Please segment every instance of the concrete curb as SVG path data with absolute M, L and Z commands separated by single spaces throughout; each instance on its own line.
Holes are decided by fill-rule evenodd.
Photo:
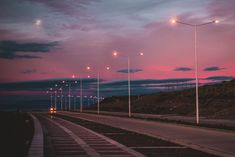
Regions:
M 30 144 L 29 154 L 28 152 L 28 157 L 42 157 L 44 156 L 43 143 L 43 133 L 41 125 L 39 121 L 35 116 L 30 113 L 31 118 L 32 117 L 34 125 L 34 134 L 31 145 Z

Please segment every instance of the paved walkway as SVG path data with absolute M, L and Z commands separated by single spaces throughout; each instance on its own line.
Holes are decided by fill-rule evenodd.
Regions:
M 34 125 L 34 134 L 31 144 L 28 155 L 28 157 L 43 157 L 44 153 L 43 148 L 43 133 L 42 128 L 40 123 L 36 117 L 34 115 L 30 114 L 31 118 L 32 117 Z
M 141 133 L 173 142 L 185 145 L 192 148 L 210 153 L 226 157 L 235 157 L 235 151 L 234 147 L 235 143 L 235 132 L 225 132 L 220 130 L 216 130 L 200 128 L 187 126 L 183 125 L 171 124 L 159 122 L 154 122 L 148 121 L 129 118 L 118 117 L 99 115 L 91 114 L 87 114 L 83 113 L 83 114 L 71 112 L 58 112 L 61 114 L 69 115 L 75 117 L 93 121 L 96 122 L 109 125 L 114 127 L 118 127 L 124 129 Z

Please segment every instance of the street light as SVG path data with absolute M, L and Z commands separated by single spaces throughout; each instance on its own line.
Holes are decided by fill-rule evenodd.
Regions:
M 61 98 L 60 96 L 61 100 L 61 105 L 60 109 L 63 110 L 63 94 L 62 87 L 58 90 L 60 90 Z
M 59 85 L 55 84 L 55 92 L 54 90 L 55 94 L 55 100 L 54 98 L 55 103 L 55 107 L 57 110 L 57 86 Z
M 197 48 L 197 29 L 198 27 L 207 25 L 215 23 L 217 23 L 215 24 L 219 23 L 219 20 L 214 20 L 209 22 L 198 24 L 193 24 L 180 21 L 176 19 L 172 19 L 171 22 L 172 24 L 176 24 L 177 23 L 189 26 L 194 28 L 194 53 L 195 57 L 194 55 L 195 63 L 195 75 L 196 83 L 195 81 L 196 87 L 196 123 L 199 124 L 199 100 L 198 95 L 199 97 L 198 86 L 198 65 Z
M 131 81 L 130 74 L 130 58 L 128 54 L 127 58 L 127 62 L 128 70 L 127 68 L 128 74 L 128 116 L 131 117 L 131 86 L 130 79 Z M 117 51 L 113 51 L 113 56 L 116 57 L 118 56 L 118 52 Z M 142 52 L 140 52 L 139 55 L 142 56 L 145 54 Z
M 98 70 L 97 75 L 97 114 L 101 113 L 100 112 L 100 73 Z M 107 65 L 106 70 L 110 70 L 110 67 L 108 66 Z M 88 67 L 87 66 L 87 70 L 90 70 L 92 68 Z

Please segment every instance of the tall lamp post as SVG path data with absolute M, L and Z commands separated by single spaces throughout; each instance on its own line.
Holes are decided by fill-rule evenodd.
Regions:
M 55 96 L 55 100 L 54 98 L 55 103 L 55 107 L 57 110 L 57 88 L 56 87 L 59 85 L 55 84 L 55 91 L 54 90 L 55 94 L 54 92 Z
M 131 85 L 130 70 L 130 57 L 128 54 L 127 59 L 127 64 L 128 68 L 127 66 L 128 78 L 128 116 L 131 117 Z M 114 51 L 113 54 L 114 57 L 118 56 L 118 52 L 116 51 Z M 140 52 L 139 55 L 142 56 L 145 54 L 142 52 Z
M 100 114 L 100 73 L 98 70 L 97 75 L 97 114 Z M 107 65 L 106 70 L 110 70 L 110 67 L 108 66 Z M 87 66 L 87 70 L 90 70 L 92 68 L 88 67 Z
M 184 25 L 186 25 L 194 28 L 194 51 L 195 67 L 195 78 L 196 94 L 196 123 L 199 124 L 199 100 L 198 95 L 199 97 L 198 86 L 198 64 L 197 47 L 197 31 L 198 27 L 199 27 L 211 24 L 218 23 L 220 22 L 218 20 L 214 20 L 209 22 L 198 24 L 193 24 L 184 22 L 174 19 L 172 19 L 171 22 L 172 23 L 174 24 L 177 23 Z

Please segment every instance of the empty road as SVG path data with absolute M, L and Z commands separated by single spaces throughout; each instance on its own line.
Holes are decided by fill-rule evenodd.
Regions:
M 231 131 L 232 132 L 217 130 L 200 128 L 198 127 L 192 127 L 183 125 L 171 124 L 159 122 L 155 122 L 135 119 L 129 118 L 117 117 L 100 115 L 80 113 L 68 112 L 58 112 L 61 114 L 67 115 L 88 120 L 124 129 L 141 133 L 155 137 L 160 138 L 188 146 L 189 147 L 207 152 L 218 155 L 226 157 L 231 157 L 235 156 L 235 133 Z

